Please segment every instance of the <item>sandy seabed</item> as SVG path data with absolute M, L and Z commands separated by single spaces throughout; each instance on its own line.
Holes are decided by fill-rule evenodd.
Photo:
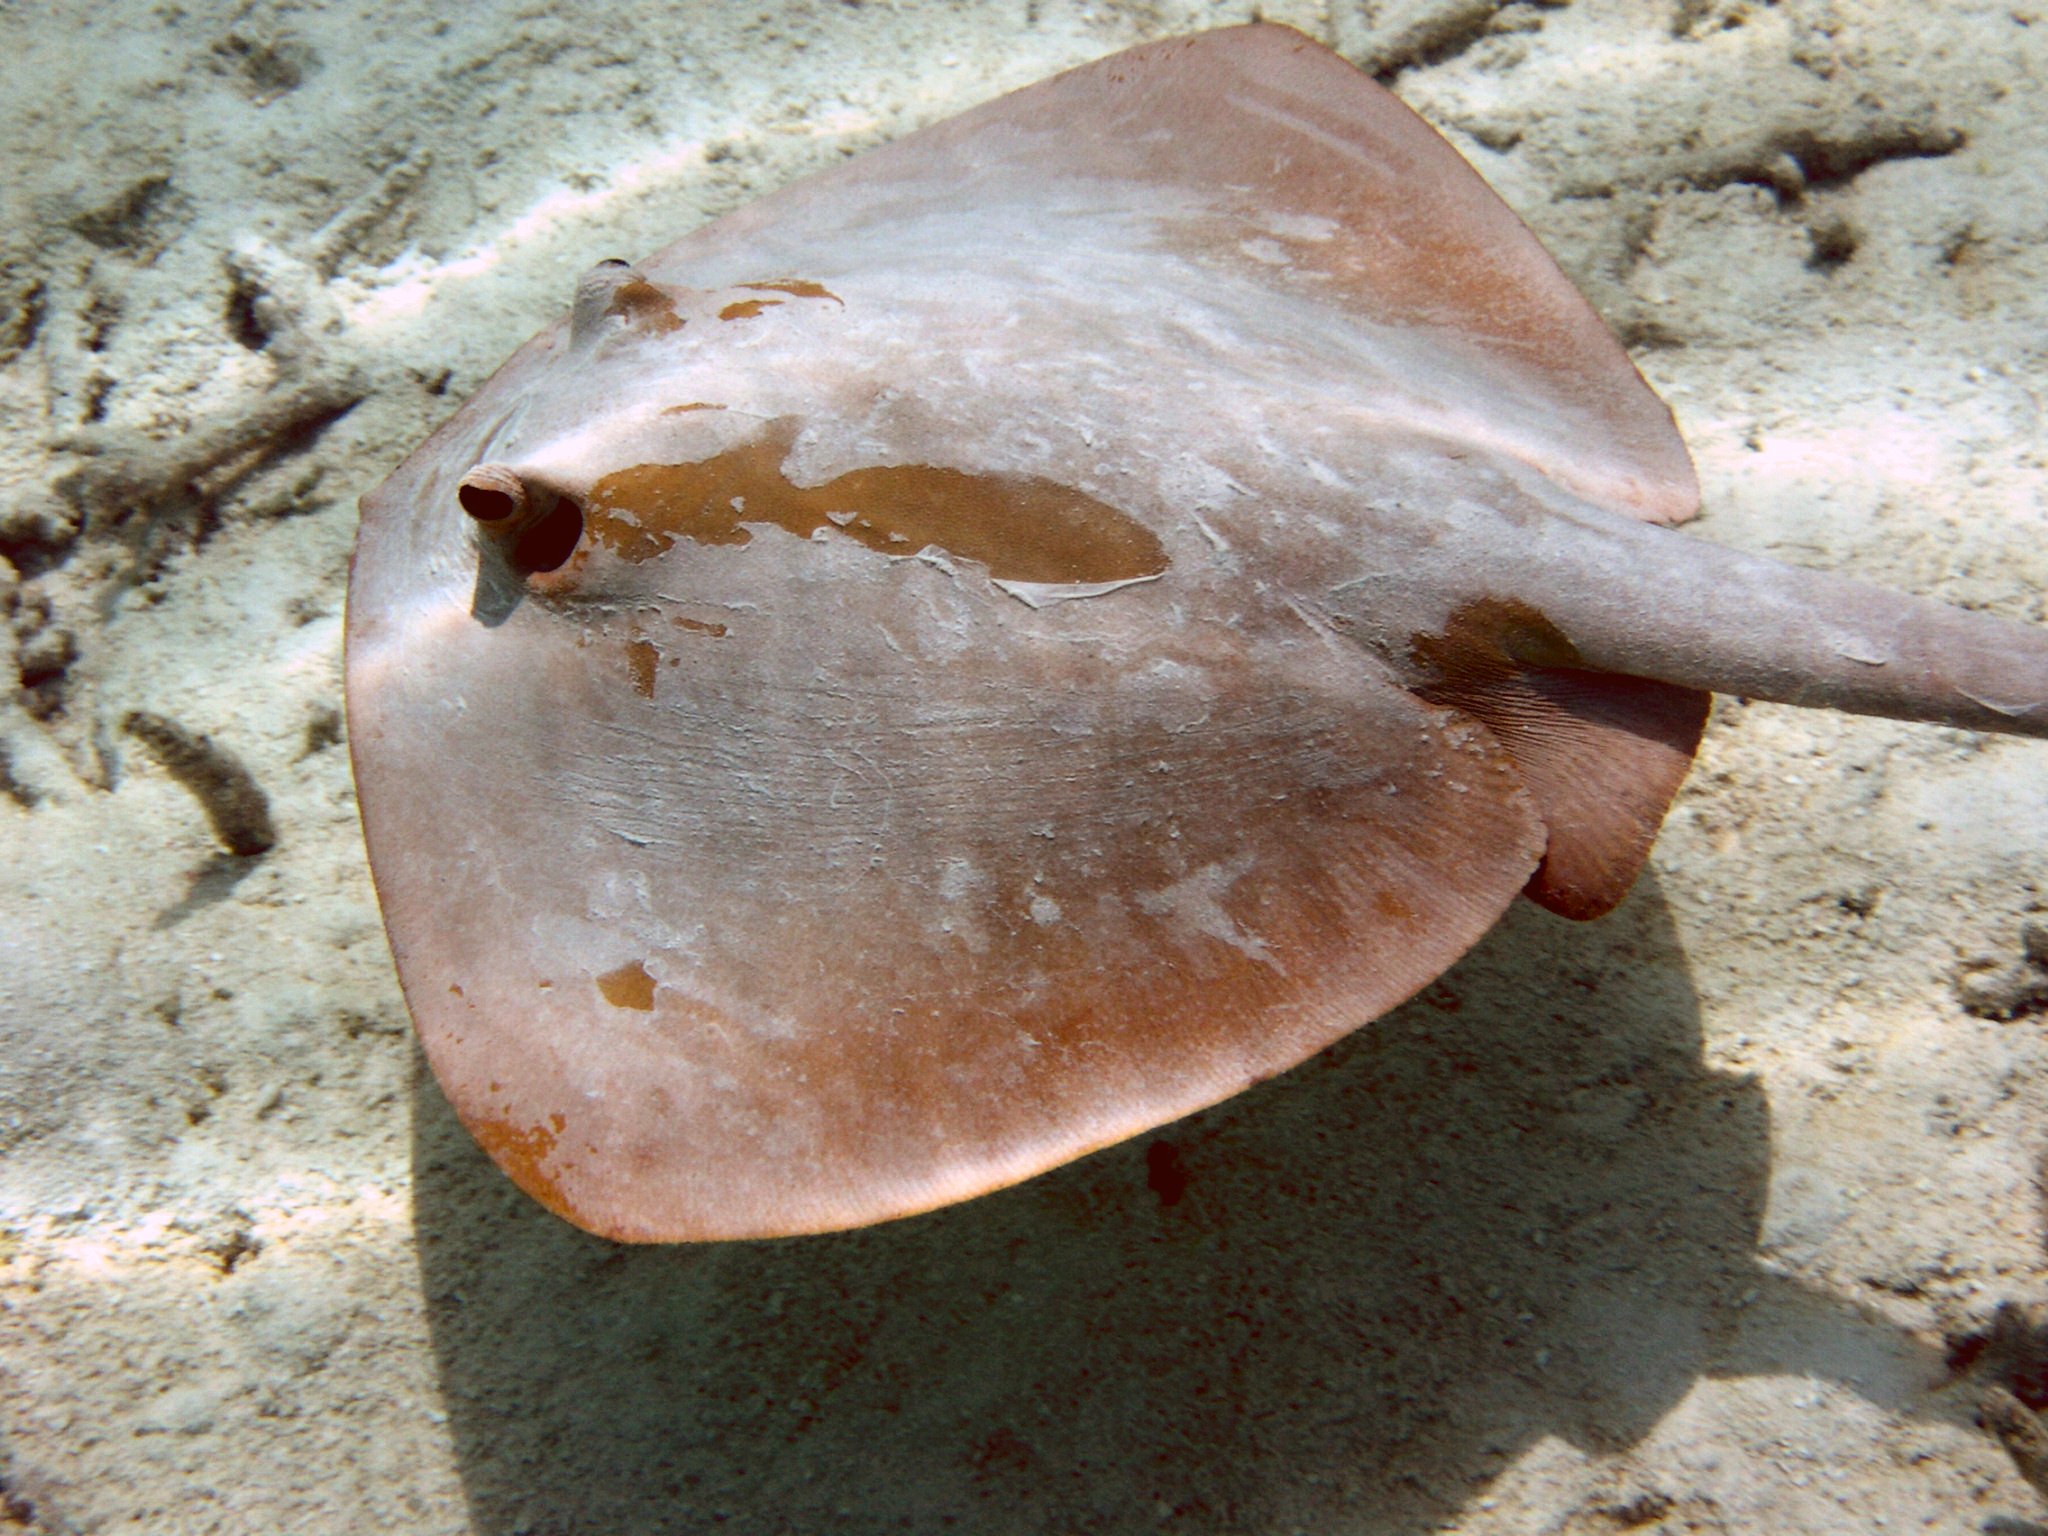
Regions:
M 1278 1081 L 1143 1140 L 970 1205 L 864 1232 L 784 1243 L 630 1250 L 579 1234 L 527 1202 L 472 1148 L 416 1058 L 366 873 L 339 718 L 341 606 L 357 498 L 565 300 L 591 260 L 646 252 L 756 194 L 1016 85 L 1135 42 L 1251 17 L 1246 3 L 995 3 L 164 5 L 0 9 L 0 656 L 18 677 L 0 729 L 0 1528 L 51 1533 L 873 1531 L 2048 1533 L 2043 1506 L 1973 1415 L 1987 1382 L 2048 1392 L 2037 1310 L 2048 1304 L 2048 928 L 2048 818 L 2048 756 L 2039 744 L 1724 701 L 1646 878 L 1612 919 L 1574 927 L 1524 905 L 1424 997 Z M 1703 473 L 1708 537 L 2041 623 L 2048 556 L 2048 9 L 2032 0 L 1280 0 L 1262 7 L 1370 67 L 1452 139 L 1549 243 L 1672 405 Z M 267 800 L 276 846 L 238 858 L 152 745 L 151 719 L 243 762 Z

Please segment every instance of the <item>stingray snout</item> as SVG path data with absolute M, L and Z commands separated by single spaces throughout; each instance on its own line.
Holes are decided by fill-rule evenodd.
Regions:
M 567 561 L 584 534 L 581 505 L 503 463 L 484 463 L 471 467 L 457 484 L 456 499 L 462 511 L 473 520 L 490 545 L 497 547 L 516 570 L 526 573 L 554 570 Z

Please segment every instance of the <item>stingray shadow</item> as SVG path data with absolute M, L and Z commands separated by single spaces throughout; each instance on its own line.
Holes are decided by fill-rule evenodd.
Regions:
M 473 619 L 487 628 L 495 629 L 503 624 L 519 607 L 525 595 L 524 581 L 509 569 L 501 559 L 495 558 L 487 551 L 479 551 L 473 583 L 470 613 Z
M 636 1250 L 580 1235 L 519 1196 L 469 1143 L 422 1069 L 414 1113 L 418 1248 L 445 1398 L 475 1525 L 488 1535 L 690 1531 L 723 1521 L 743 1531 L 1434 1530 L 1543 1435 L 1601 1450 L 1645 1435 L 1704 1374 L 1779 1369 L 1844 1380 L 1887 1408 L 1915 1409 L 1939 1362 L 1879 1321 L 1770 1277 L 1754 1260 L 1768 1165 L 1767 1107 L 1757 1083 L 1704 1065 L 1696 1000 L 1665 904 L 1650 880 L 1606 923 L 1569 926 L 1524 904 L 1425 996 L 1274 1083 L 1143 1139 L 979 1202 L 863 1232 L 775 1243 Z

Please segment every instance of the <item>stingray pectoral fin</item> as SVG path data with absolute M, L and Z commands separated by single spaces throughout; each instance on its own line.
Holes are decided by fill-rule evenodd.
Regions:
M 1698 481 L 1668 409 L 1647 386 L 1612 333 L 1520 219 L 1432 126 L 1343 58 L 1286 26 L 1249 24 L 1132 48 L 1019 90 L 770 195 L 689 235 L 641 265 L 651 276 L 702 287 L 747 280 L 777 263 L 856 288 L 869 272 L 911 273 L 921 261 L 948 264 L 948 280 L 1028 260 L 1032 232 L 1053 231 L 1060 257 L 1042 262 L 1035 291 L 1048 296 L 1073 279 L 1065 307 L 1084 316 L 1089 347 L 1144 334 L 1131 317 L 1135 294 L 1197 319 L 1161 368 L 1178 372 L 1190 336 L 1232 335 L 1245 368 L 1271 337 L 1295 332 L 1285 367 L 1332 384 L 1324 404 L 1402 421 L 1512 457 L 1614 512 L 1660 523 L 1684 522 L 1698 509 Z M 1050 349 L 1032 327 L 1032 359 Z
M 357 694 L 364 820 L 402 982 L 437 1077 L 476 1138 L 526 1189 L 584 1228 L 627 1241 L 767 1236 L 860 1225 L 984 1193 L 1209 1104 L 1283 1070 L 1416 992 L 1488 929 L 1535 868 L 1544 833 L 1512 766 L 1486 731 L 1397 687 L 1361 654 L 1312 639 L 1255 648 L 1226 634 L 1188 637 L 1205 651 L 1132 657 L 1033 638 L 1005 656 L 1003 633 L 946 668 L 889 676 L 893 653 L 877 644 L 819 686 L 816 627 L 703 643 L 646 698 L 606 643 L 536 646 L 545 616 L 526 606 L 499 627 L 442 625 L 438 655 L 490 709 L 451 710 L 431 669 L 387 671 Z
M 1547 828 L 1546 854 L 1524 890 L 1531 900 L 1565 917 L 1586 921 L 1606 914 L 1623 898 L 1641 872 L 1661 823 L 1692 762 L 1711 707 L 1711 695 L 1695 689 L 1575 668 L 1506 667 L 1486 679 L 1463 678 L 1426 694 L 1479 718 L 1511 757 Z

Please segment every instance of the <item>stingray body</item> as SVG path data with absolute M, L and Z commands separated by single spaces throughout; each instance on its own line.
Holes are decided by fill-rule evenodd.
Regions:
M 1457 959 L 1520 891 L 1575 917 L 1606 911 L 1632 881 L 1699 737 L 1709 690 L 2048 735 L 2048 646 L 2041 633 L 1723 550 L 1662 528 L 1692 514 L 1696 482 L 1668 413 L 1527 230 L 1432 129 L 1339 59 L 1285 29 L 1252 26 L 1138 49 L 1039 84 L 747 206 L 636 266 L 608 262 L 582 280 L 571 316 L 530 343 L 366 501 L 349 602 L 347 689 L 363 821 L 403 987 L 434 1069 L 468 1128 L 524 1189 L 581 1226 L 634 1241 L 774 1235 L 877 1221 L 989 1190 L 1205 1105 L 1285 1068 L 1412 994 Z

